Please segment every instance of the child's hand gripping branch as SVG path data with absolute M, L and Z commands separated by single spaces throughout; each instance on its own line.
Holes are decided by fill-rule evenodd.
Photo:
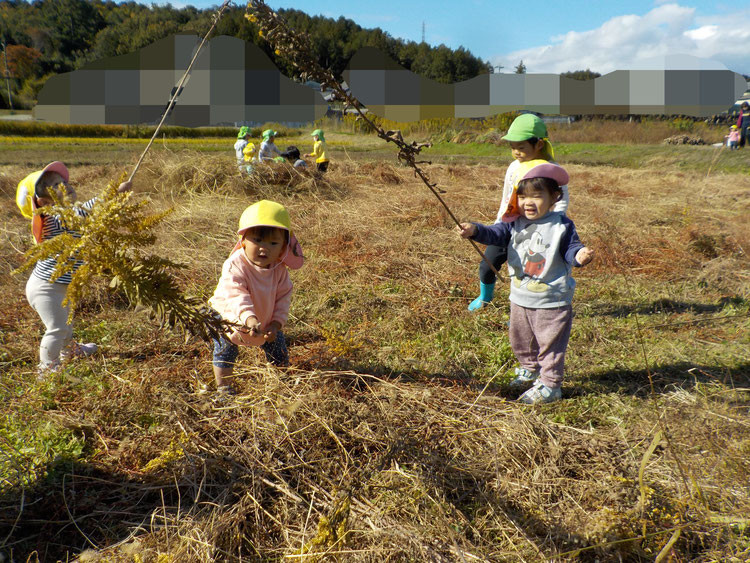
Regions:
M 245 325 L 247 332 L 250 336 L 262 336 L 266 342 L 275 342 L 277 335 L 281 329 L 281 324 L 277 321 L 272 321 L 264 331 L 261 324 L 255 316 L 250 316 L 245 323 Z
M 458 232 L 462 238 L 469 239 L 476 235 L 477 231 L 477 227 L 472 223 L 460 223 L 460 225 L 455 227 L 456 232 Z
M 516 386 L 532 384 L 531 388 L 519 397 L 520 402 L 534 404 L 560 400 L 564 369 L 564 359 L 572 324 L 572 301 L 575 284 L 571 275 L 572 268 L 590 263 L 595 252 L 581 243 L 573 223 L 564 213 L 552 209 L 562 196 L 561 186 L 568 183 L 568 173 L 558 165 L 543 162 L 539 164 L 533 164 L 518 183 L 517 194 L 518 217 L 513 221 L 484 225 L 463 222 L 455 228 L 459 235 L 487 245 L 495 245 L 506 255 L 511 280 L 510 295 L 510 343 L 520 365 L 515 371 L 516 378 L 510 384 Z

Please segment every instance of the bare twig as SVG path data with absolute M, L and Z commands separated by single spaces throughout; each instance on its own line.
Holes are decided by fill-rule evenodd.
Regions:
M 182 91 L 189 76 L 193 66 L 204 45 L 225 11 L 231 2 L 231 0 L 226 0 L 214 15 L 212 24 L 208 31 L 203 38 L 184 73 L 176 85 L 161 119 L 154 132 L 149 142 L 141 155 L 127 181 L 132 181 L 140 166 L 158 134 L 162 126 L 177 100 Z
M 247 7 L 254 12 L 246 16 L 250 21 L 258 23 L 261 29 L 259 33 L 273 45 L 277 53 L 285 57 L 295 68 L 302 80 L 314 79 L 319 82 L 322 88 L 332 90 L 336 99 L 343 102 L 345 108 L 354 108 L 358 114 L 358 118 L 366 122 L 383 141 L 394 143 L 398 149 L 397 159 L 403 164 L 413 169 L 415 176 L 419 177 L 437 199 L 456 225 L 460 227 L 460 222 L 441 196 L 436 183 L 431 182 L 428 176 L 420 167 L 417 158 L 423 148 L 431 146 L 429 142 L 406 142 L 399 130 L 385 130 L 374 122 L 363 110 L 362 104 L 348 91 L 340 83 L 329 69 L 324 69 L 311 55 L 314 51 L 308 37 L 304 34 L 291 29 L 282 18 L 261 0 L 250 0 Z M 475 241 L 467 239 L 476 251 L 498 277 L 502 278 L 497 269 L 486 257 Z

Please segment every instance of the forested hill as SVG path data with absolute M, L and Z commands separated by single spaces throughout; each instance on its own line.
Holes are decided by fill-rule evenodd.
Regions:
M 11 86 L 15 108 L 20 104 L 31 105 L 47 75 L 78 69 L 88 61 L 128 53 L 176 32 L 193 31 L 202 35 L 209 29 L 213 10 L 200 10 L 193 7 L 146 6 L 132 2 L 118 4 L 96 0 L 36 0 L 30 3 L 22 0 L 1 0 L 0 5 L 0 33 L 7 44 L 8 65 L 14 79 Z M 437 47 L 394 38 L 379 28 L 364 29 L 351 20 L 343 18 L 334 19 L 317 16 L 311 17 L 299 10 L 278 10 L 295 29 L 304 31 L 310 35 L 319 62 L 341 75 L 349 59 L 361 46 L 376 46 L 407 68 L 423 76 L 446 83 L 464 80 L 491 71 L 490 64 L 474 56 L 464 48 L 453 50 L 443 45 Z M 259 37 L 256 25 L 244 18 L 245 7 L 233 7 L 224 15 L 217 28 L 216 34 L 233 36 L 259 44 L 285 74 L 291 75 L 290 70 Z M 4 82 L 0 87 L 3 103 L 7 108 L 7 90 Z M 5 72 L 4 59 L 0 64 L 0 72 Z

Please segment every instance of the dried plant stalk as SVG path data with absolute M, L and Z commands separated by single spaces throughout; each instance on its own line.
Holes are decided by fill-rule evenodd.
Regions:
M 362 110 L 362 104 L 342 86 L 330 70 L 324 68 L 314 60 L 311 55 L 314 51 L 308 35 L 291 29 L 278 14 L 269 8 L 263 0 L 250 0 L 247 5 L 248 11 L 246 18 L 260 27 L 259 35 L 267 40 L 274 47 L 276 54 L 287 58 L 295 68 L 303 81 L 314 80 L 320 83 L 322 89 L 333 90 L 335 99 L 344 102 L 344 108 L 353 108 L 358 112 L 358 117 L 365 121 L 379 137 L 387 142 L 393 142 L 398 148 L 398 158 L 401 163 L 413 169 L 415 175 L 421 179 L 440 203 L 457 226 L 460 222 L 442 198 L 436 184 L 430 181 L 429 177 L 418 165 L 425 162 L 416 160 L 422 149 L 432 145 L 428 142 L 405 142 L 399 130 L 385 130 L 370 119 Z M 498 271 L 473 240 L 467 238 L 476 251 L 498 277 L 502 277 Z

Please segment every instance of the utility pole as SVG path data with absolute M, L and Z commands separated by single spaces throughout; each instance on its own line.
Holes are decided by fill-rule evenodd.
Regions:
M 10 74 L 8 69 L 7 52 L 7 43 L 3 34 L 2 43 L 5 62 L 5 72 L 6 84 L 8 95 L 9 105 L 11 112 L 13 112 L 12 95 L 10 87 Z
M 425 43 L 425 23 L 423 20 L 422 25 L 422 35 L 421 42 L 424 43 Z

